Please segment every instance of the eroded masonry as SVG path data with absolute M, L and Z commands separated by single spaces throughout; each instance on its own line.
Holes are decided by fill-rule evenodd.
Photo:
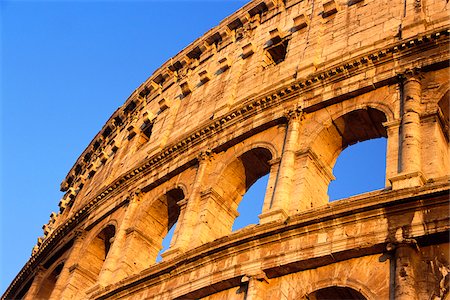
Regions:
M 250 2 L 164 64 L 136 90 L 112 116 L 78 159 L 60 187 L 66 193 L 59 205 L 59 213 L 53 213 L 29 260 L 3 295 L 4 299 L 389 299 L 449 299 L 449 24 L 449 5 L 447 0 L 263 0 Z M 327 192 L 336 158 L 348 145 L 379 137 L 387 138 L 385 188 L 329 203 Z M 242 196 L 257 179 L 269 173 L 269 180 L 258 224 L 231 232 Z M 162 262 L 155 263 L 163 239 L 174 223 L 176 227 L 169 249 L 162 253 Z

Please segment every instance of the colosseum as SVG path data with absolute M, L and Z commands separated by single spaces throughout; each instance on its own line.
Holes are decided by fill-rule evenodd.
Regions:
M 449 28 L 449 0 L 256 0 L 247 4 L 167 61 L 136 89 L 106 123 L 79 157 L 60 186 L 65 193 L 59 204 L 59 212 L 52 215 L 30 258 L 4 293 L 2 299 L 348 299 L 450 300 L 449 227 Z M 356 143 L 382 137 L 387 139 L 385 188 L 329 202 L 328 187 L 333 177 L 332 168 L 343 149 Z M 242 197 L 254 182 L 266 174 L 269 178 L 258 223 L 233 232 L 232 227 Z M 163 260 L 156 262 L 163 240 L 173 226 L 174 231 L 169 248 L 161 254 Z

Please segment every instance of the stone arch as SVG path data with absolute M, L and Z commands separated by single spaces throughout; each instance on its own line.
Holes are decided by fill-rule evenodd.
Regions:
M 319 157 L 323 163 L 332 168 L 337 158 L 342 150 L 349 146 L 359 142 L 375 138 L 383 137 L 387 137 L 387 133 L 382 123 L 386 122 L 386 115 L 379 110 L 369 107 L 367 108 L 352 110 L 331 120 L 331 124 L 321 130 L 312 143 L 311 148 Z
M 307 124 L 303 127 L 307 134 L 303 134 L 302 138 L 308 137 L 304 140 L 299 142 L 301 146 L 299 148 L 308 148 L 319 136 L 326 128 L 333 126 L 333 122 L 338 119 L 346 115 L 355 111 L 362 110 L 376 110 L 384 114 L 385 118 L 385 122 L 392 122 L 396 120 L 395 115 L 391 107 L 387 104 L 382 103 L 378 102 L 369 102 L 355 105 L 332 112 L 325 109 L 314 113 L 313 120 L 307 120 Z
M 260 148 L 265 149 L 270 152 L 270 154 L 272 158 L 270 159 L 275 159 L 280 157 L 281 156 L 279 152 L 276 147 L 272 143 L 265 141 L 256 141 L 254 142 L 249 144 L 242 147 L 237 148 L 232 156 L 227 157 L 224 161 L 223 159 L 223 164 L 222 168 L 217 172 L 222 173 L 227 166 L 231 163 L 236 160 L 237 157 L 239 157 L 245 153 L 257 148 Z
M 438 88 L 439 89 L 432 94 L 434 95 L 433 98 L 435 103 L 437 103 L 441 101 L 446 98 L 448 102 L 449 100 L 450 102 L 449 96 L 450 98 L 450 88 L 449 84 L 443 84 L 442 86 Z
M 383 125 L 387 120 L 387 116 L 383 111 L 367 106 L 360 107 L 346 110 L 341 110 L 333 114 L 326 111 L 320 111 L 316 113 L 313 120 L 307 120 L 303 130 L 308 133 L 306 141 L 299 141 L 300 147 L 297 157 L 297 172 L 296 181 L 293 198 L 298 200 L 298 204 L 292 209 L 301 210 L 305 210 L 328 203 L 328 188 L 329 184 L 334 178 L 332 171 L 338 157 L 345 148 L 358 142 L 381 137 L 387 137 L 387 131 Z M 301 200 L 297 195 L 302 195 Z
M 305 299 L 312 300 L 337 300 L 341 299 L 350 300 L 367 300 L 367 298 L 360 292 L 356 290 L 349 287 L 337 286 L 328 286 L 330 287 L 325 287 L 315 291 L 307 295 Z
M 86 274 L 85 278 L 90 280 L 93 285 L 97 280 L 110 249 L 114 240 L 116 234 L 116 230 L 117 226 L 113 222 L 109 222 L 95 233 L 88 243 L 83 254 L 83 258 L 80 262 L 79 266 Z
M 187 190 L 186 186 L 181 184 L 176 184 L 171 186 L 155 197 L 153 192 L 144 193 L 141 197 L 143 203 L 136 216 L 133 228 L 134 233 L 140 237 L 138 238 L 145 240 L 147 245 L 145 249 L 141 249 L 141 251 L 146 252 L 142 259 L 147 261 L 146 265 L 150 265 L 155 262 L 159 252 L 162 248 L 162 241 L 172 227 L 178 220 L 180 213 L 179 201 L 184 200 L 187 196 L 185 194 Z M 173 239 L 175 239 L 175 233 Z
M 313 283 L 309 288 L 306 295 L 310 297 L 315 294 L 319 291 L 324 291 L 328 290 L 327 294 L 332 293 L 334 288 L 342 289 L 346 289 L 349 294 L 352 295 L 362 297 L 360 298 L 338 298 L 340 297 L 332 298 L 309 298 L 318 300 L 325 299 L 362 299 L 366 300 L 377 299 L 376 293 L 372 291 L 369 287 L 353 278 L 345 278 L 345 279 L 334 277 L 320 280 Z M 345 296 L 345 290 L 344 293 Z
M 244 194 L 254 182 L 270 172 L 271 166 L 269 162 L 273 157 L 273 153 L 276 153 L 272 147 L 267 147 L 267 143 L 262 143 L 258 142 L 240 149 L 233 154 L 231 158 L 227 159 L 224 164 L 217 172 L 213 179 L 209 189 L 202 193 L 203 201 L 209 205 L 208 210 L 214 211 L 214 220 L 211 227 L 213 238 L 217 238 L 231 232 L 234 221 L 238 215 L 237 208 Z
M 37 299 L 49 299 L 56 285 L 57 281 L 58 278 L 64 266 L 65 262 L 66 261 L 62 260 L 54 264 L 53 267 L 48 270 L 47 273 L 44 278 L 40 285 L 40 287 L 35 297 Z

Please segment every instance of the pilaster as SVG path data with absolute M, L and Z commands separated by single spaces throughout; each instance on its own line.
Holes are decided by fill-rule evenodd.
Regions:
M 227 201 L 217 192 L 213 188 L 209 188 L 201 192 L 201 208 L 198 220 L 196 232 L 197 232 L 197 239 L 203 244 L 230 233 L 231 232 L 234 221 L 239 215 L 237 211 L 237 204 L 233 202 Z M 201 245 L 197 242 L 196 246 Z
M 279 220 L 283 220 L 287 218 L 291 199 L 291 193 L 295 172 L 295 166 L 296 154 L 295 156 L 299 135 L 300 123 L 304 113 L 300 107 L 296 107 L 291 110 L 287 111 L 285 115 L 288 120 L 288 122 L 281 160 L 276 179 L 272 200 L 270 204 L 269 210 L 259 215 L 261 225 L 262 224 Z
M 424 184 L 426 180 L 422 174 L 421 165 L 421 130 L 420 117 L 421 85 L 420 76 L 415 72 L 408 72 L 401 80 L 400 85 L 400 89 L 402 104 L 402 114 L 399 145 L 400 149 L 399 162 L 399 173 L 389 179 L 392 184 L 392 189 L 397 189 L 420 186 Z
M 417 273 L 418 269 L 417 260 L 418 253 L 417 249 L 417 245 L 414 243 L 401 242 L 401 243 L 395 245 L 395 277 L 394 294 L 396 300 L 418 300 L 417 279 Z
M 121 267 L 122 258 L 125 254 L 123 252 L 127 234 L 126 235 L 127 230 L 131 227 L 133 219 L 139 206 L 141 198 L 140 190 L 136 191 L 131 193 L 130 192 L 128 206 L 127 204 L 125 215 L 117 231 L 111 248 L 103 265 L 102 270 L 99 276 L 98 283 L 100 286 L 104 286 L 120 280 L 120 276 L 117 274 L 117 270 Z
M 40 265 L 35 269 L 35 273 L 33 281 L 27 293 L 23 299 L 26 300 L 31 300 L 36 299 L 38 295 L 37 295 L 42 285 L 45 273 L 47 271 L 44 267 Z
M 265 295 L 266 293 L 265 292 L 269 282 L 269 280 L 264 272 L 261 272 L 261 273 L 243 276 L 241 280 L 242 283 L 247 284 L 247 290 L 245 299 L 248 300 L 262 300 L 266 299 Z
M 201 236 L 205 235 L 206 228 L 199 218 L 201 202 L 201 192 L 204 184 L 203 183 L 206 171 L 213 158 L 213 155 L 210 150 L 199 152 L 197 157 L 198 167 L 192 190 L 188 199 L 179 203 L 180 207 L 180 214 L 177 229 L 176 239 L 172 243 L 170 248 L 162 255 L 164 260 L 168 260 L 189 249 L 194 245 L 198 245 L 199 241 L 199 235 Z
M 83 230 L 79 230 L 75 233 L 74 242 L 71 251 L 68 257 L 60 274 L 58 280 L 52 293 L 49 300 L 70 299 L 71 296 L 77 293 L 77 289 L 81 288 L 77 285 L 77 281 L 73 273 L 73 269 L 74 270 L 78 264 L 76 263 L 80 260 L 87 232 Z
M 331 167 L 322 162 L 321 158 L 310 148 L 306 148 L 296 152 L 296 175 L 292 195 L 295 195 L 294 201 L 291 205 L 291 210 L 290 214 L 296 214 L 328 203 L 329 198 L 328 193 L 328 188 L 330 181 L 335 179 L 334 178 Z
M 155 261 L 159 252 L 162 247 L 159 243 L 155 243 L 151 238 L 147 236 L 140 230 L 134 227 L 128 227 L 125 231 L 125 235 L 123 245 L 121 248 L 120 261 L 114 272 L 114 279 L 116 282 L 133 274 L 136 274 L 152 265 Z

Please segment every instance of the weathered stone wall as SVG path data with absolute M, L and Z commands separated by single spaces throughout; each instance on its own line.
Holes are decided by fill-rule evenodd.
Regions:
M 60 212 L 53 215 L 30 259 L 4 294 L 2 298 L 97 299 L 117 298 L 144 299 L 326 299 L 330 297 L 362 299 L 448 299 L 449 161 L 449 93 L 449 25 L 448 4 L 445 0 L 409 1 L 348 1 L 266 0 L 250 2 L 164 64 L 134 92 L 112 116 L 77 161 L 60 187 L 66 193 L 60 204 Z M 387 138 L 385 189 L 329 203 L 327 192 L 335 162 L 342 150 L 354 143 L 380 137 Z M 270 176 L 259 223 L 235 232 L 231 230 L 242 196 L 255 181 L 266 174 Z M 162 254 L 162 262 L 156 263 L 162 240 L 173 225 L 175 230 L 169 249 Z

